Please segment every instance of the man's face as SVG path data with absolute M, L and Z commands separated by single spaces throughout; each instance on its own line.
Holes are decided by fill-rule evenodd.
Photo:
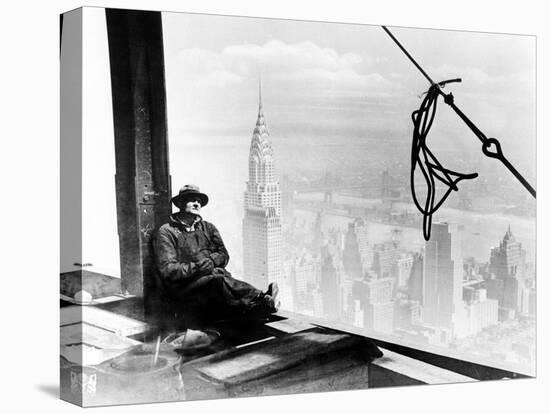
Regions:
M 188 199 L 185 205 L 185 207 L 184 211 L 191 214 L 198 215 L 200 214 L 201 206 L 201 202 L 199 198 L 194 198 L 192 199 Z

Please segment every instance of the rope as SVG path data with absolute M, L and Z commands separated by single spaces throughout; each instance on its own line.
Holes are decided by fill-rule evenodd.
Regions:
M 426 78 L 430 83 L 432 85 L 436 84 L 435 83 L 422 68 L 401 44 L 389 30 L 386 26 L 382 26 L 382 27 L 385 31 L 392 39 L 403 52 L 411 61 L 417 68 Z
M 418 210 L 424 215 L 423 225 L 424 239 L 429 240 L 431 229 L 432 216 L 441 206 L 452 190 L 458 191 L 457 183 L 464 179 L 472 179 L 477 177 L 478 173 L 466 174 L 459 173 L 443 167 L 426 145 L 426 138 L 434 119 L 437 106 L 437 98 L 442 95 L 446 104 L 452 108 L 455 112 L 466 124 L 482 144 L 482 152 L 488 157 L 498 159 L 536 199 L 536 191 L 528 182 L 506 158 L 503 153 L 500 143 L 496 138 L 487 138 L 481 130 L 455 105 L 452 93 L 446 94 L 441 90 L 447 83 L 460 82 L 459 78 L 435 83 L 388 29 L 387 27 L 381 26 L 384 30 L 415 66 L 421 72 L 431 85 L 419 109 L 412 113 L 414 127 L 411 162 L 411 190 L 414 202 Z M 428 193 L 424 207 L 419 203 L 416 193 L 414 181 L 414 174 L 418 164 L 426 181 Z M 449 187 L 439 202 L 435 204 L 435 178 Z
M 410 181 L 412 196 L 417 209 L 423 214 L 423 232 L 425 240 L 429 240 L 431 232 L 432 215 L 439 209 L 453 190 L 458 191 L 457 183 L 462 180 L 476 178 L 478 173 L 464 174 L 443 167 L 428 147 L 426 143 L 426 139 L 435 117 L 437 106 L 437 101 L 439 94 L 439 85 L 435 84 L 429 89 L 419 109 L 412 113 L 412 118 L 414 126 L 412 147 L 411 154 L 411 168 Z M 418 199 L 415 184 L 415 174 L 417 165 L 419 167 L 425 179 L 427 187 L 427 194 L 424 206 L 422 206 Z M 436 192 L 435 183 L 436 179 L 448 187 L 441 199 L 436 204 L 435 199 Z
M 515 177 L 534 198 L 536 198 L 536 191 L 523 176 L 504 155 L 499 141 L 495 138 L 487 138 L 477 127 L 454 103 L 454 98 L 452 94 L 453 93 L 445 94 L 439 89 L 439 94 L 443 95 L 446 104 L 450 106 L 467 125 L 482 143 L 482 152 L 488 157 L 498 159 Z

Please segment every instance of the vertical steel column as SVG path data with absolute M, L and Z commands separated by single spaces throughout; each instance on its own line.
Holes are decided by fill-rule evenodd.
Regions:
M 153 12 L 106 9 L 113 104 L 116 170 L 116 192 L 119 241 L 120 245 L 122 290 L 140 296 L 144 295 L 144 287 L 153 270 L 150 252 L 150 236 L 154 229 L 166 221 L 171 212 L 170 197 L 170 182 L 168 156 L 164 59 L 161 16 L 160 12 Z

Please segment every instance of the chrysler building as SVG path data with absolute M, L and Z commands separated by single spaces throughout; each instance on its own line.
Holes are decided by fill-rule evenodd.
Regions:
M 243 253 L 244 279 L 250 283 L 261 288 L 265 287 L 270 282 L 282 283 L 282 243 L 281 198 L 280 184 L 276 181 L 274 173 L 274 155 L 263 111 L 261 89 L 260 84 L 258 115 L 251 142 L 249 156 L 249 176 L 244 197 L 243 242 Z

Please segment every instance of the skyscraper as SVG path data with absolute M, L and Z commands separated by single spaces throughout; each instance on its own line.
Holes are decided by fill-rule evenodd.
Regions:
M 407 284 L 409 297 L 410 299 L 418 302 L 423 305 L 424 301 L 424 276 L 423 265 L 424 259 L 422 253 L 415 253 L 413 257 L 413 263 L 411 268 L 410 277 Z
M 415 256 L 411 253 L 401 253 L 397 260 L 396 265 L 396 276 L 397 287 L 403 290 L 406 290 L 413 268 L 415 261 Z
M 487 290 L 483 288 L 478 288 L 470 286 L 464 288 L 464 295 L 466 306 L 467 330 L 469 335 L 474 335 L 478 333 L 483 329 L 494 324 L 498 323 L 498 301 L 494 299 L 487 299 Z
M 259 99 L 259 106 L 256 124 L 251 141 L 249 156 L 249 178 L 244 196 L 243 249 L 244 279 L 260 288 L 273 281 L 283 284 L 282 275 L 282 234 L 281 211 L 281 197 L 280 184 L 276 181 L 274 171 L 274 154 L 263 112 L 261 89 L 260 84 Z
M 359 300 L 360 305 L 363 312 L 363 327 L 367 332 L 372 331 L 390 333 L 393 331 L 394 315 L 393 288 L 394 280 L 391 278 L 379 278 L 376 272 L 369 271 L 366 276 L 362 279 L 354 281 L 353 290 L 353 297 Z
M 511 231 L 511 227 L 509 227 L 498 247 L 491 250 L 490 271 L 498 277 L 496 278 L 511 278 L 509 277 L 521 278 L 523 274 L 524 260 L 524 251 L 522 250 L 522 246 L 515 238 Z
M 397 272 L 396 266 L 401 252 L 398 243 L 391 241 L 386 241 L 388 242 L 374 244 L 372 250 L 372 261 L 371 268 L 382 278 L 396 276 Z
M 335 258 L 330 254 L 325 254 L 323 260 L 321 271 L 321 279 L 320 284 L 322 295 L 324 317 L 335 320 L 340 317 L 341 301 L 341 269 L 338 269 Z
M 312 255 L 306 252 L 302 252 L 293 262 L 291 269 L 294 273 L 294 286 L 295 294 L 299 304 L 304 304 L 304 299 L 311 291 L 313 287 L 318 285 L 321 277 L 321 271 L 322 261 L 320 257 Z
M 343 253 L 343 260 L 344 268 L 349 278 L 353 279 L 362 277 L 364 273 L 370 266 L 372 258 L 372 253 L 368 242 L 367 227 L 365 223 L 361 218 L 357 218 L 352 222 L 348 224 L 348 229 L 345 238 Z
M 430 241 L 426 241 L 423 274 L 423 322 L 444 329 L 449 335 L 447 339 L 464 334 L 465 328 L 465 315 L 463 297 L 463 264 L 461 244 L 461 235 L 457 223 L 433 223 Z
M 488 291 L 487 293 L 489 298 L 498 300 L 499 308 L 501 308 L 501 319 L 506 319 L 505 315 L 512 314 L 525 313 L 525 306 L 522 306 L 525 297 L 524 292 L 526 289 L 524 277 L 525 263 L 525 252 L 522 248 L 522 245 L 516 240 L 509 227 L 498 247 L 491 249 L 489 270 L 491 274 L 491 278 L 487 281 Z

